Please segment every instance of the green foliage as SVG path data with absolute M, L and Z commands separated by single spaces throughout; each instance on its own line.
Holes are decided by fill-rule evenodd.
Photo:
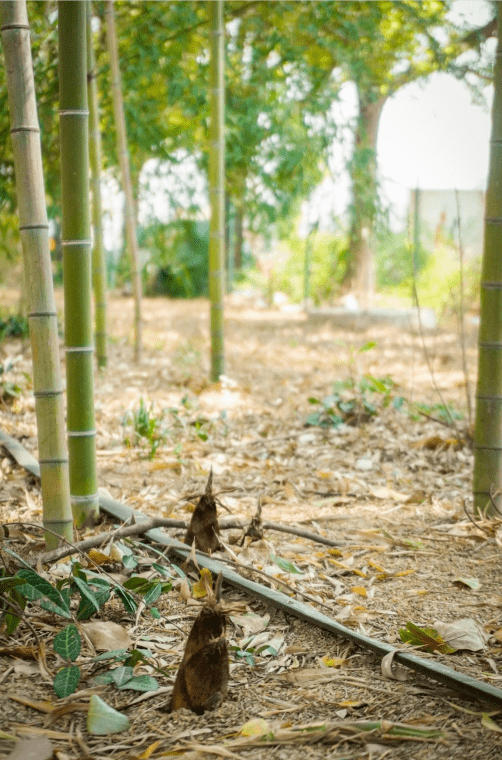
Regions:
M 155 414 L 153 401 L 148 409 L 141 397 L 139 410 L 127 412 L 122 419 L 122 423 L 125 429 L 125 444 L 134 446 L 146 444 L 149 448 L 149 458 L 153 459 L 159 446 L 166 443 L 170 437 L 175 440 L 179 439 L 178 432 L 182 430 L 191 437 L 206 441 L 208 436 L 211 425 L 210 420 L 197 414 L 197 402 L 191 402 L 187 395 L 181 399 L 181 408 L 171 408 L 162 410 Z M 179 457 L 181 453 L 181 444 L 177 443 L 172 452 Z
M 378 231 L 375 249 L 376 281 L 378 289 L 386 290 L 393 286 L 400 285 L 411 289 L 414 271 L 418 274 L 423 271 L 427 264 L 429 253 L 425 247 L 421 245 L 417 253 L 412 249 L 406 232 L 395 234 L 387 228 Z
M 136 597 L 143 597 L 145 605 L 151 608 L 152 616 L 158 619 L 160 615 L 157 609 L 150 606 L 163 594 L 171 591 L 172 581 L 159 578 L 147 579 L 133 575 L 122 587 L 107 577 L 84 569 L 78 562 L 73 562 L 70 576 L 53 584 L 28 567 L 23 567 L 13 576 L 8 576 L 5 570 L 0 570 L 0 627 L 4 626 L 7 635 L 13 634 L 20 622 L 27 604 L 35 602 L 43 609 L 65 619 L 83 620 L 100 611 L 113 593 L 121 599 L 127 612 L 135 614 L 137 608 Z M 62 698 L 74 692 L 80 680 L 80 667 L 74 664 L 81 652 L 81 639 L 77 626 L 72 621 L 55 636 L 53 643 L 54 650 L 67 664 L 56 673 L 53 684 L 56 694 Z M 114 662 L 124 662 L 124 669 L 112 671 L 111 680 L 101 682 L 114 683 L 119 688 L 128 688 L 142 691 L 153 690 L 158 687 L 156 680 L 148 676 L 134 677 L 132 670 L 140 662 L 146 663 L 150 653 L 146 650 L 134 650 L 130 653 L 120 650 L 93 659 L 99 661 L 114 656 Z M 164 566 L 156 564 L 162 576 L 170 575 Z M 75 596 L 80 599 L 75 616 L 72 611 L 75 606 L 72 602 Z M 6 552 L 22 562 L 12 550 L 5 548 Z
M 153 222 L 150 226 L 140 229 L 138 238 L 140 247 L 148 249 L 152 256 L 149 268 L 155 268 L 155 273 L 147 284 L 147 293 L 152 294 L 161 294 L 176 298 L 191 298 L 207 294 L 208 286 L 209 225 L 206 221 L 177 220 L 168 224 Z
M 8 377 L 9 372 L 13 366 L 9 359 L 3 364 L 0 363 L 0 398 L 4 404 L 11 403 L 22 395 L 23 389 L 18 383 Z
M 440 635 L 434 628 L 422 628 L 411 622 L 406 622 L 406 629 L 399 629 L 399 633 L 400 637 L 403 642 L 422 649 L 428 652 L 437 652 L 443 654 L 449 654 L 454 653 L 456 649 L 447 644 Z
M 357 384 L 351 379 L 334 382 L 333 393 L 329 396 L 321 400 L 313 397 L 309 398 L 309 403 L 321 408 L 307 416 L 305 424 L 310 426 L 331 427 L 336 427 L 343 423 L 351 425 L 359 425 L 365 423 L 378 414 L 377 398 L 380 398 L 380 405 L 383 409 L 388 406 L 391 400 L 391 391 L 396 386 L 390 377 L 382 378 L 376 378 L 369 375 L 364 375 Z
M 133 433 L 132 439 L 127 436 L 125 439 L 126 444 L 135 446 L 145 441 L 150 448 L 149 453 L 149 459 L 153 459 L 158 448 L 166 439 L 166 435 L 162 423 L 164 416 L 162 411 L 158 417 L 154 412 L 154 405 L 152 401 L 149 410 L 141 397 L 139 409 L 128 412 L 123 418 L 122 423 L 125 428 L 132 427 Z
M 19 337 L 25 339 L 29 337 L 29 326 L 27 317 L 21 314 L 10 314 L 12 315 L 1 317 L 0 315 L 0 342 L 10 338 L 17 338 Z
M 316 306 L 324 302 L 333 300 L 337 293 L 345 275 L 346 261 L 346 240 L 343 236 L 327 233 L 314 233 L 306 239 L 300 238 L 296 233 L 291 235 L 277 246 L 276 259 L 284 262 L 273 275 L 273 287 L 287 294 L 291 301 L 298 303 L 303 300 L 305 291 L 305 256 L 309 258 L 309 290 L 310 298 Z

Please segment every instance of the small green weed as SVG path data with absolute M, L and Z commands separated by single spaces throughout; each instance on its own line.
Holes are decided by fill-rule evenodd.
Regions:
M 1 342 L 7 339 L 20 337 L 20 338 L 24 339 L 28 338 L 29 334 L 28 319 L 24 316 L 20 314 L 12 314 L 8 316 L 0 318 L 0 342 Z
M 8 378 L 8 373 L 12 368 L 12 364 L 9 360 L 2 364 L 0 362 L 0 400 L 6 404 L 11 403 L 22 395 L 23 389 L 19 384 Z M 29 375 L 26 379 L 30 380 Z
M 357 382 L 351 378 L 341 381 L 336 381 L 333 386 L 333 393 L 321 400 L 313 397 L 309 398 L 309 403 L 319 406 L 318 410 L 308 415 L 305 424 L 310 426 L 331 427 L 336 427 L 343 423 L 351 425 L 357 425 L 366 423 L 378 413 L 378 407 L 385 408 L 392 402 L 398 400 L 392 398 L 392 391 L 396 385 L 390 377 L 376 378 L 370 375 L 365 375 Z
M 127 412 L 122 421 L 124 427 L 132 427 L 132 438 L 126 435 L 125 440 L 126 445 L 136 445 L 146 443 L 149 447 L 148 459 L 153 459 L 159 446 L 166 441 L 166 432 L 162 425 L 164 417 L 164 412 L 161 412 L 159 417 L 154 412 L 154 406 L 153 401 L 148 409 L 141 397 L 139 409 Z

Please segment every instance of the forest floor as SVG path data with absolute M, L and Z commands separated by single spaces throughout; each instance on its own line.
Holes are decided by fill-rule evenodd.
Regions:
M 264 541 L 233 550 L 240 562 L 264 571 L 252 579 L 275 588 L 286 582 L 297 596 L 349 628 L 398 647 L 403 646 L 398 632 L 410 622 L 422 627 L 470 619 L 480 650 L 460 649 L 450 654 L 420 654 L 497 687 L 502 680 L 501 521 L 491 520 L 478 527 L 470 521 L 473 453 L 466 408 L 466 386 L 459 335 L 446 329 L 421 337 L 387 325 L 360 334 L 310 322 L 303 313 L 228 307 L 225 312 L 226 373 L 220 383 L 209 383 L 208 306 L 205 301 L 171 301 L 161 298 L 144 300 L 144 357 L 139 367 L 132 362 L 133 300 L 113 295 L 109 303 L 109 366 L 95 376 L 98 482 L 114 498 L 149 515 L 189 520 L 194 507 L 182 497 L 203 491 L 212 466 L 215 492 L 236 489 L 220 497 L 235 518 L 251 519 L 261 498 L 263 519 L 304 528 L 340 543 L 336 549 L 295 536 L 268 530 Z M 173 678 L 157 674 L 162 690 L 144 700 L 138 693 L 95 684 L 89 651 L 82 652 L 84 677 L 75 695 L 58 701 L 50 680 L 59 667 L 56 655 L 47 654 L 46 665 L 0 655 L 0 730 L 21 737 L 46 737 L 60 758 L 234 757 L 254 760 L 314 758 L 499 758 L 501 754 L 502 708 L 469 699 L 405 668 L 394 679 L 375 654 L 224 586 L 223 599 L 245 602 L 256 627 L 230 622 L 228 636 L 232 650 L 229 695 L 217 710 L 199 717 L 188 711 L 166 713 Z M 108 602 L 97 618 L 121 623 L 137 646 L 147 646 L 159 667 L 176 669 L 197 607 L 184 601 L 180 581 L 156 603 L 164 619 L 129 614 L 116 602 Z M 11 379 L 26 389 L 14 403 L 0 406 L 0 427 L 37 456 L 34 399 L 29 391 L 30 343 L 14 341 L 0 345 L 0 361 L 14 364 L 0 381 Z M 40 485 L 6 455 L 1 462 L 0 521 L 41 522 Z M 130 730 L 106 738 L 87 733 L 85 713 L 94 692 L 132 721 Z M 50 614 L 34 619 L 50 653 L 53 637 L 65 624 Z M 476 371 L 476 333 L 469 329 L 465 349 L 472 396 Z M 149 439 L 135 436 L 133 420 L 142 405 L 155 430 Z M 14 635 L 15 644 L 33 643 L 31 631 L 21 624 Z M 247 645 L 254 657 L 238 656 L 248 634 L 258 636 Z M 14 745 L 0 736 L 0 757 L 7 757 Z M 17 537 L 18 547 L 36 535 L 25 528 Z M 445 404 L 454 411 L 454 425 L 443 422 Z M 406 725 L 408 735 L 396 735 L 390 728 L 395 723 Z M 12 648 L 12 639 L 0 630 L 0 647 Z M 338 392 L 327 411 L 317 402 Z M 259 728 L 267 733 L 261 740 L 247 734 Z M 152 667 L 139 665 L 136 672 L 154 675 Z M 14 294 L 4 291 L 2 303 L 14 302 Z M 48 721 L 47 714 L 60 705 L 67 705 Z M 346 421 L 332 425 L 335 411 Z M 145 541 L 137 552 L 149 556 Z

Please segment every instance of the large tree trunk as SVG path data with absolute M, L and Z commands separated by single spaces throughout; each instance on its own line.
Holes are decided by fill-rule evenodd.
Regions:
M 492 112 L 492 126 L 490 146 L 490 165 L 486 199 L 484 246 L 481 279 L 481 302 L 478 359 L 478 371 L 474 441 L 474 460 L 473 491 L 475 508 L 479 511 L 488 507 L 489 512 L 494 513 L 491 496 L 499 509 L 502 505 L 502 300 L 502 71 L 502 10 L 496 2 L 498 17 L 498 39 L 494 70 L 494 98 Z
M 373 96 L 362 92 L 358 89 L 359 111 L 356 129 L 354 151 L 349 167 L 352 185 L 352 201 L 348 259 L 346 279 L 362 306 L 370 306 L 374 293 L 374 272 L 372 252 L 372 240 L 377 198 L 376 149 L 379 121 L 386 98 Z

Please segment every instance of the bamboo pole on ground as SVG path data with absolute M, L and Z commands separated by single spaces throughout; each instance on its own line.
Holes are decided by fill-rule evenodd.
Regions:
M 502 248 L 502 10 L 496 2 L 498 38 L 494 70 L 494 98 L 492 110 L 492 126 L 490 146 L 490 164 L 486 198 L 484 245 L 481 278 L 481 303 L 478 348 L 478 372 L 474 437 L 474 459 L 473 490 L 475 510 L 481 511 L 488 507 L 489 513 L 494 511 L 491 501 L 491 492 L 495 493 L 494 502 L 500 510 L 502 503 L 501 491 L 502 485 L 502 257 L 500 253 Z
M 142 328 L 141 307 L 142 289 L 137 240 L 136 219 L 130 171 L 129 154 L 127 146 L 127 136 L 122 93 L 122 89 L 114 15 L 113 0 L 108 0 L 106 13 L 107 19 L 107 42 L 109 54 L 112 78 L 111 84 L 113 96 L 115 123 L 117 139 L 117 150 L 125 199 L 125 210 L 126 236 L 131 265 L 131 275 L 133 284 L 135 308 L 134 327 L 134 357 L 136 362 L 141 361 L 142 345 Z
M 23 254 L 28 316 L 33 360 L 33 378 L 43 505 L 43 525 L 68 540 L 73 541 L 73 523 L 71 510 L 67 452 L 64 424 L 64 409 L 60 365 L 57 314 L 54 298 L 40 139 L 31 54 L 30 35 L 25 0 L 15 0 L 0 3 L 0 15 L 2 26 L 2 40 L 5 59 L 21 237 Z M 54 548 L 58 543 L 55 536 L 45 533 L 46 548 Z
M 97 362 L 98 368 L 105 368 L 107 364 L 106 283 L 106 275 L 105 256 L 103 240 L 101 188 L 100 180 L 101 158 L 101 138 L 99 124 L 99 114 L 92 27 L 92 0 L 87 0 L 87 84 L 89 111 L 89 150 L 91 169 L 92 212 L 92 222 L 94 235 L 92 261 L 92 280 L 94 293 L 95 313 L 95 341 Z
M 89 206 L 89 173 L 86 46 L 86 0 L 60 0 L 58 27 L 59 49 L 60 127 L 62 193 L 62 238 L 65 306 L 65 336 L 67 392 L 67 428 L 70 470 L 70 483 L 73 514 L 77 526 L 94 521 L 99 513 L 95 444 L 95 433 L 91 292 L 91 252 Z
M 223 305 L 225 248 L 225 155 L 224 132 L 224 45 L 223 0 L 210 0 L 210 82 L 209 191 L 211 212 L 209 250 L 209 279 L 211 358 L 211 380 L 216 382 L 225 371 L 224 356 Z

